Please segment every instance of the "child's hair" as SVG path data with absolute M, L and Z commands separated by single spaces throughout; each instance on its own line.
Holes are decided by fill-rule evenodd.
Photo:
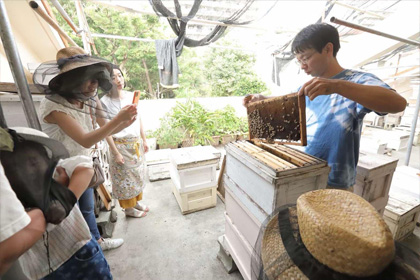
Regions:
M 304 51 L 308 49 L 314 49 L 320 53 L 327 43 L 331 42 L 333 45 L 333 55 L 335 58 L 337 53 L 340 48 L 339 35 L 337 29 L 329 24 L 322 23 L 320 24 L 312 24 L 306 27 L 299 32 L 293 40 L 291 49 L 294 54 L 302 53 Z

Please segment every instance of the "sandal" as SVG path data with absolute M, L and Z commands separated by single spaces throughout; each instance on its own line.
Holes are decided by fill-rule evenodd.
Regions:
M 137 203 L 134 207 L 135 209 L 145 212 L 149 212 L 149 210 L 150 210 L 148 206 L 141 204 L 137 202 Z
M 144 217 L 148 214 L 144 211 L 141 211 L 137 209 L 133 208 L 127 208 L 126 210 L 125 208 L 125 213 L 126 217 L 129 217 L 140 218 Z

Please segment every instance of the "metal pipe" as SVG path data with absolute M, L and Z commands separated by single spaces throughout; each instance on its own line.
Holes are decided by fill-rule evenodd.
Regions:
M 330 20 L 331 22 L 349 27 L 355 29 L 356 29 L 367 32 L 384 37 L 402 42 L 406 43 L 407 44 L 414 45 L 418 47 L 420 47 L 420 42 L 413 40 L 408 39 L 399 37 L 382 32 L 369 28 L 359 25 L 345 21 L 338 19 L 334 17 L 331 17 Z
M 29 127 L 41 130 L 41 127 L 37 115 L 30 91 L 29 86 L 27 82 L 22 64 L 15 41 L 13 36 L 11 27 L 4 2 L 5 1 L 0 1 L 0 34 L 5 52 L 14 80 L 16 84 L 18 93 L 22 102 L 23 108 L 27 122 Z
M 74 0 L 74 2 L 78 18 L 79 24 L 79 29 L 82 30 L 83 30 L 82 35 L 83 49 L 84 47 L 85 52 L 91 55 L 91 49 L 87 32 L 86 33 L 87 27 L 85 26 L 85 22 L 83 16 L 84 14 L 81 5 L 80 1 L 76 0 Z
M 29 4 L 34 11 L 41 17 L 53 28 L 60 34 L 64 36 L 68 42 L 69 41 L 73 46 L 79 46 L 72 40 L 74 39 L 70 38 L 64 30 L 62 30 L 60 26 L 52 20 L 52 18 L 45 13 L 42 9 L 40 9 L 38 4 L 34 1 L 30 1 Z
M 0 127 L 2 128 L 6 128 L 7 126 L 7 125 L 3 112 L 1 101 L 0 102 Z
M 356 11 L 370 15 L 378 18 L 383 20 L 385 17 L 372 12 L 367 11 L 353 6 L 342 3 L 338 1 L 334 1 L 333 3 L 347 8 L 352 9 Z
M 76 25 L 73 22 L 69 16 L 57 0 L 51 0 L 51 1 L 54 6 L 73 30 L 76 34 L 78 34 L 83 31 L 78 29 L 77 29 Z
M 407 151 L 406 155 L 405 164 L 407 167 L 409 164 L 412 148 L 413 143 L 414 139 L 418 117 L 420 108 L 420 86 L 419 88 L 419 92 L 417 98 L 415 110 L 411 127 L 410 135 L 408 143 Z

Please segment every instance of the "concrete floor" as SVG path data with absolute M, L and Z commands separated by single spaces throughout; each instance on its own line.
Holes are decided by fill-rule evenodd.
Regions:
M 168 279 L 191 280 L 197 279 L 206 280 L 243 279 L 238 271 L 228 275 L 222 264 L 217 258 L 219 247 L 217 238 L 224 234 L 224 214 L 225 208 L 223 202 L 218 198 L 216 207 L 186 215 L 182 215 L 171 189 L 173 182 L 169 179 L 146 184 L 143 202 L 149 206 L 151 210 L 145 218 L 138 219 L 125 217 L 121 210 L 117 205 L 118 220 L 114 232 L 114 238 L 124 238 L 125 243 L 122 247 L 105 253 L 115 279 L 129 280 L 133 279 L 164 280 Z M 412 248 L 420 254 L 420 228 L 416 227 L 414 234 L 406 238 L 403 243 Z M 420 168 L 420 147 L 414 146 L 409 166 Z M 393 151 L 391 156 L 400 159 L 399 165 L 404 164 L 405 150 L 399 152 Z M 223 147 L 218 148 L 224 153 Z
M 133 279 L 164 280 L 168 279 L 191 280 L 197 279 L 204 280 L 230 280 L 243 279 L 238 271 L 228 275 L 222 264 L 217 258 L 219 247 L 217 238 L 224 234 L 224 214 L 225 208 L 223 202 L 218 198 L 216 207 L 185 215 L 182 215 L 171 189 L 173 182 L 169 179 L 152 183 L 148 182 L 144 192 L 144 198 L 143 202 L 149 206 L 151 210 L 147 216 L 139 219 L 126 217 L 118 206 L 118 220 L 112 237 L 122 238 L 126 241 L 120 248 L 104 253 L 111 267 L 114 279 L 135 280 Z

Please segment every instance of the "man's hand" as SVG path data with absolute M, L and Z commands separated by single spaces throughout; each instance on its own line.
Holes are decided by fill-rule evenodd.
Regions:
M 263 100 L 268 98 L 260 94 L 252 94 L 250 95 L 246 95 L 243 100 L 243 106 L 247 107 L 250 103 Z
M 308 96 L 311 101 L 315 99 L 317 96 L 322 95 L 329 95 L 333 93 L 337 93 L 339 92 L 338 88 L 340 80 L 333 79 L 329 79 L 321 78 L 317 77 L 312 79 L 304 84 L 299 91 L 299 95 L 304 95 Z

